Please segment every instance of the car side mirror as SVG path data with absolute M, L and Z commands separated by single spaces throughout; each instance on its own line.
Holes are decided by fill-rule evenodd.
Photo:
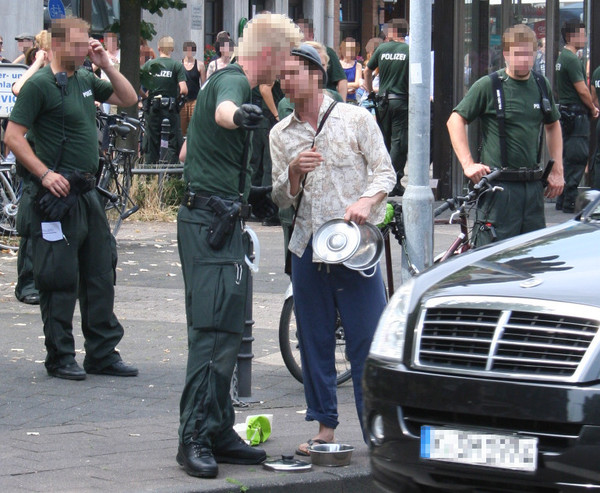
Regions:
M 575 212 L 578 214 L 585 210 L 592 202 L 597 202 L 600 195 L 600 190 L 590 190 L 592 189 L 579 193 L 576 199 L 575 206 Z

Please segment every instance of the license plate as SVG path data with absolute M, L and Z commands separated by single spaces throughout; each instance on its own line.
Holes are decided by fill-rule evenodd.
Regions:
M 498 468 L 523 471 L 536 471 L 538 442 L 537 437 L 525 437 L 514 435 L 506 435 L 428 426 L 421 426 L 421 447 L 420 456 L 424 459 Z

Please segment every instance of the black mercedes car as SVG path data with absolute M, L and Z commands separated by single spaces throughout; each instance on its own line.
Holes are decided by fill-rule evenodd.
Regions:
M 376 484 L 384 491 L 397 492 L 439 491 L 600 492 L 600 192 L 588 192 L 586 208 L 571 221 L 471 251 L 429 269 L 402 286 L 391 300 L 380 321 L 370 351 L 364 378 L 365 424 L 369 434 L 372 472 Z

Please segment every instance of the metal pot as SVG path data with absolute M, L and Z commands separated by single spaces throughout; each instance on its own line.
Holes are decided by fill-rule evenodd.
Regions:
M 380 259 L 384 248 L 384 240 L 379 228 L 369 223 L 361 225 L 341 219 L 333 219 L 323 224 L 314 235 L 312 246 L 316 256 L 325 262 L 334 264 L 342 263 L 347 267 L 362 273 L 367 270 L 373 268 L 373 276 L 375 268 Z
M 312 464 L 321 466 L 332 467 L 345 466 L 350 464 L 352 453 L 354 449 L 351 445 L 332 443 L 322 444 L 312 445 L 309 449 Z

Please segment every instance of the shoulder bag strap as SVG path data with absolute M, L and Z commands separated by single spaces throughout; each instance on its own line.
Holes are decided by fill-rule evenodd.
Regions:
M 321 119 L 314 137 L 312 143 L 311 148 L 314 147 L 317 135 L 320 133 L 326 121 L 333 109 L 337 105 L 338 101 L 334 101 L 328 108 Z M 294 227 L 298 210 L 299 210 L 300 205 L 303 195 L 304 186 L 306 181 L 306 174 L 302 181 L 302 188 L 299 195 L 298 202 L 295 208 L 294 216 L 292 222 L 292 228 Z
M 551 115 L 552 111 L 552 107 L 544 78 L 542 75 L 534 71 L 530 71 L 535 80 L 537 85 L 540 92 L 541 99 L 540 103 L 540 107 L 544 117 Z M 544 124 L 540 128 L 538 139 L 538 147 L 537 162 L 540 163 L 541 159 L 542 150 L 543 144 L 543 134 Z
M 494 72 L 489 75 L 490 79 L 491 77 L 494 101 L 499 130 L 499 134 L 501 158 L 501 164 L 504 169 L 507 164 L 506 139 L 505 118 L 505 102 L 501 79 L 498 72 Z

